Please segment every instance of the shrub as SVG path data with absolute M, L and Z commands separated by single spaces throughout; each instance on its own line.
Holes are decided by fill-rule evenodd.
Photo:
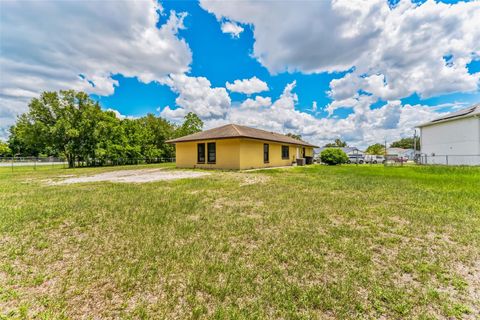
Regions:
M 346 163 L 349 161 L 347 154 L 342 150 L 337 148 L 327 148 L 322 151 L 320 155 L 320 158 L 323 163 L 330 165 L 336 165 Z

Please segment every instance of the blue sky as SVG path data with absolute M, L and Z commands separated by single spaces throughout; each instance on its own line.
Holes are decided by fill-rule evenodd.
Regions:
M 245 25 L 241 37 L 235 38 L 222 32 L 215 16 L 202 9 L 197 1 L 167 1 L 162 4 L 166 13 L 172 10 L 189 13 L 184 22 L 186 29 L 180 31 L 179 35 L 187 41 L 193 53 L 193 58 L 188 75 L 208 77 L 213 86 L 223 87 L 227 81 L 232 82 L 237 79 L 244 79 L 256 76 L 269 84 L 270 89 L 269 96 L 276 98 L 281 94 L 286 84 L 296 80 L 297 84 L 296 90 L 299 100 L 298 109 L 306 112 L 310 112 L 312 104 L 315 100 L 319 107 L 324 106 L 332 101 L 328 94 L 330 80 L 342 77 L 347 72 L 325 72 L 317 74 L 308 74 L 283 72 L 279 74 L 270 74 L 267 68 L 263 67 L 252 55 L 252 50 L 254 43 L 254 38 L 251 26 Z M 157 109 L 168 105 L 175 106 L 175 100 L 176 96 L 167 85 L 161 85 L 157 83 L 144 84 L 134 78 L 126 78 L 116 74 L 119 84 L 113 95 L 104 97 L 92 95 L 96 100 L 100 101 L 105 108 L 113 108 L 128 116 L 141 116 L 147 113 L 158 114 Z M 433 105 L 464 103 L 474 103 L 480 101 L 480 93 L 457 93 L 441 95 L 431 98 L 421 99 L 418 94 L 413 94 L 405 98 L 401 99 L 403 103 Z M 471 73 L 480 72 L 480 60 L 469 63 L 469 69 Z M 343 108 L 334 113 L 342 118 L 352 112 Z M 233 100 L 240 101 L 244 98 L 242 94 L 231 94 Z M 374 107 L 380 107 L 387 102 L 380 100 Z M 318 112 L 317 117 L 327 116 L 327 112 Z M 446 3 L 455 3 L 459 1 L 442 1 Z M 399 1 L 389 1 L 394 3 Z
M 335 2 L 323 1 L 163 1 L 119 2 L 46 1 L 24 4 L 13 2 L 3 3 L 0 11 L 1 47 L 0 71 L 6 76 L 0 78 L 0 137 L 6 138 L 16 116 L 25 111 L 29 100 L 46 90 L 76 89 L 86 91 L 106 109 L 114 110 L 119 116 L 141 117 L 149 112 L 179 123 L 187 112 L 195 112 L 204 120 L 206 128 L 232 122 L 283 132 L 295 132 L 318 145 L 339 137 L 359 146 L 411 135 L 415 126 L 442 114 L 480 101 L 480 43 L 480 2 L 394 1 L 374 0 L 363 3 L 341 0 Z M 51 41 L 50 34 L 57 34 L 57 40 Z
M 219 23 L 213 15 L 202 9 L 197 1 L 165 1 L 163 5 L 165 12 L 175 11 L 189 13 L 185 20 L 185 29 L 179 32 L 180 37 L 185 38 L 193 53 L 193 58 L 188 75 L 193 76 L 202 76 L 209 79 L 213 86 L 222 87 L 227 81 L 232 82 L 237 79 L 244 79 L 256 76 L 269 84 L 270 89 L 269 96 L 278 98 L 286 85 L 294 80 L 297 81 L 297 94 L 301 103 L 298 108 L 304 110 L 310 109 L 314 100 L 320 105 L 326 105 L 331 101 L 326 94 L 331 80 L 342 76 L 345 72 L 325 73 L 306 75 L 299 72 L 293 73 L 285 72 L 273 75 L 255 59 L 251 56 L 254 40 L 251 26 L 246 25 L 240 37 L 234 38 L 228 34 L 223 33 L 219 27 Z M 105 108 L 115 108 L 123 114 L 131 116 L 141 116 L 148 112 L 157 114 L 157 108 L 167 106 L 174 106 L 176 96 L 167 85 L 161 85 L 157 83 L 144 84 L 134 78 L 126 78 L 119 75 L 115 75 L 120 84 L 113 95 L 104 97 L 93 95 Z M 244 94 L 231 94 L 232 100 L 242 101 Z M 161 17 L 166 19 L 166 14 Z

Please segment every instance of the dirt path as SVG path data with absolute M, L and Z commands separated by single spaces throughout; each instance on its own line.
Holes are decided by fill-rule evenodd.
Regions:
M 104 181 L 128 183 L 142 183 L 163 180 L 172 180 L 186 178 L 196 178 L 210 174 L 211 173 L 197 171 L 171 170 L 160 169 L 155 169 L 125 170 L 113 171 L 87 176 L 73 177 L 56 181 L 49 181 L 49 184 L 54 185 L 71 184 L 75 183 L 96 182 Z

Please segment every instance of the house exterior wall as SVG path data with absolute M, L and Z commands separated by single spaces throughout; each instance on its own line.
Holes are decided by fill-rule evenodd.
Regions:
M 297 148 L 301 157 L 303 147 L 299 146 L 267 141 L 252 139 L 219 139 L 215 140 L 211 140 L 176 143 L 176 164 L 178 168 L 200 168 L 233 169 L 244 169 L 270 167 L 289 166 L 296 160 Z M 202 143 L 206 144 L 210 142 L 216 142 L 216 164 L 202 163 L 197 163 L 197 144 Z M 264 163 L 263 152 L 264 144 L 269 144 L 269 159 L 268 163 Z M 289 145 L 289 159 L 282 159 L 282 145 Z M 313 157 L 313 147 L 305 147 L 305 155 Z
M 176 166 L 179 168 L 202 168 L 233 169 L 238 169 L 240 166 L 240 139 L 220 139 L 216 140 L 209 140 L 188 142 L 176 143 Z M 216 142 L 216 164 L 210 164 L 205 161 L 205 163 L 197 163 L 197 146 L 200 142 L 206 144 L 210 142 Z M 207 149 L 205 155 L 207 158 Z
M 431 164 L 468 165 L 476 165 L 480 164 L 480 118 L 476 117 L 469 117 L 435 124 L 427 126 L 421 128 L 421 153 L 425 155 L 425 162 Z
M 240 164 L 240 169 L 244 169 L 268 167 L 275 167 L 292 165 L 296 158 L 296 146 L 292 145 L 284 144 L 273 142 L 257 140 L 250 140 L 246 139 L 241 141 Z M 264 144 L 269 144 L 269 159 L 268 163 L 264 163 L 263 152 Z M 289 146 L 289 159 L 282 159 L 282 145 Z

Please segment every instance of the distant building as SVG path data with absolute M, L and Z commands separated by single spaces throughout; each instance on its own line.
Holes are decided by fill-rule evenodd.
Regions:
M 429 122 L 419 125 L 421 136 L 421 162 L 428 164 L 469 165 L 480 165 L 480 103 L 470 107 L 447 115 Z
M 387 148 L 387 155 L 391 158 L 396 158 L 401 159 L 406 161 L 409 160 L 413 160 L 414 158 L 414 149 L 393 148 L 392 148 Z
M 332 148 L 336 148 L 340 149 L 346 153 L 348 157 L 349 156 L 364 155 L 364 152 L 355 147 L 320 147 L 322 148 L 318 148 L 318 153 L 320 153 L 325 149 Z
M 321 153 L 323 150 L 331 148 L 336 148 L 340 149 L 346 153 L 349 159 L 348 163 L 359 163 L 363 164 L 365 161 L 364 156 L 365 156 L 364 152 L 355 147 L 322 147 L 318 149 L 318 153 Z

